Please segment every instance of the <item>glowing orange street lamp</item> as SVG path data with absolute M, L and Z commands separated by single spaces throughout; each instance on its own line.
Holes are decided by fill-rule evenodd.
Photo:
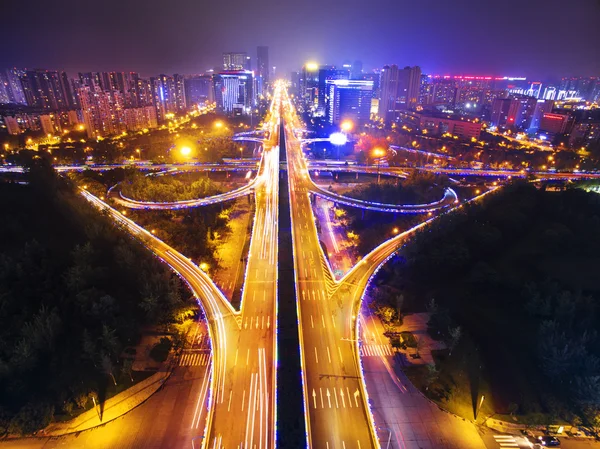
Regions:
M 181 156 L 188 157 L 191 153 L 191 148 L 187 146 L 185 146 L 180 149 Z
M 340 126 L 342 131 L 347 133 L 351 131 L 352 131 L 354 125 L 353 125 L 352 121 L 348 120 L 344 120 L 341 124 Z
M 383 149 L 378 147 L 375 147 L 372 151 L 372 153 L 373 157 L 377 158 L 377 182 L 379 185 L 380 179 L 380 166 L 381 158 L 385 156 L 387 152 Z

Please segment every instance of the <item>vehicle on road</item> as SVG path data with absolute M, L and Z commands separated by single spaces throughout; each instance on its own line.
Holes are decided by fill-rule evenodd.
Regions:
M 559 447 L 560 445 L 560 440 L 553 436 L 545 435 L 543 436 L 539 436 L 538 439 L 539 443 L 544 447 Z

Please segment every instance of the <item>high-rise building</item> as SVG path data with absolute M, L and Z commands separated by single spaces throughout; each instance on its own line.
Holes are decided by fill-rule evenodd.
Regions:
M 214 101 L 214 96 L 213 77 L 210 75 L 201 75 L 199 76 L 195 76 L 185 79 L 184 83 L 185 87 L 186 104 L 187 108 L 191 108 L 196 105 Z
M 19 69 L 14 68 L 12 69 L 8 69 L 3 72 L 0 72 L 0 103 L 8 103 L 26 105 L 27 103 L 20 78 L 24 73 L 24 71 Z
M 290 80 L 291 84 L 290 89 L 291 93 L 295 95 L 295 96 L 299 96 L 301 84 L 300 82 L 301 76 L 299 71 L 292 71 L 290 74 Z
M 21 77 L 22 88 L 28 105 L 37 107 L 48 110 L 60 110 L 75 107 L 73 103 L 73 96 L 70 90 L 71 86 L 66 73 L 61 71 L 27 70 Z
M 149 106 L 144 106 L 146 107 L 132 108 L 128 108 L 124 110 L 124 121 L 127 131 L 138 131 L 146 128 L 149 129 L 156 128 L 158 124 L 155 107 Z
M 181 113 L 181 112 L 185 112 L 186 108 L 185 88 L 184 83 L 184 79 L 183 75 L 175 74 L 173 76 L 173 83 L 175 102 L 176 110 Z
M 519 100 L 514 98 L 497 98 L 492 102 L 491 125 L 497 127 L 511 127 L 515 126 L 520 105 Z
M 319 74 L 319 66 L 314 63 L 307 63 L 301 68 L 299 83 L 300 85 L 298 95 L 301 98 L 303 106 L 306 110 L 311 109 L 314 105 L 316 99 L 317 101 Z
M 258 83 L 259 91 L 264 95 L 267 91 L 270 79 L 269 74 L 269 46 L 257 46 L 257 67 L 256 74 Z
M 550 100 L 545 100 L 541 99 L 537 101 L 534 110 L 530 126 L 528 132 L 535 133 L 540 128 L 541 120 L 544 114 L 552 112 L 554 105 L 554 101 Z
M 255 98 L 253 86 L 253 73 L 250 71 L 238 70 L 240 71 L 225 71 L 213 76 L 214 83 L 215 99 L 218 111 L 226 114 L 235 116 L 248 115 L 252 113 L 252 109 L 255 105 Z
M 53 134 L 58 131 L 58 133 L 61 129 L 59 120 L 55 120 L 55 116 L 50 114 L 43 114 L 39 116 L 40 126 L 44 134 Z
M 338 69 L 332 66 L 323 66 L 319 69 L 318 76 L 317 115 L 325 115 L 327 109 L 327 105 L 330 99 L 329 96 L 329 90 L 326 84 L 327 80 L 347 80 L 351 77 L 348 68 Z
M 111 93 L 105 92 L 98 86 L 91 87 L 85 86 L 79 89 L 79 97 L 85 126 L 88 138 L 101 137 L 121 132 L 118 124 L 116 107 L 113 107 Z
M 19 124 L 17 120 L 14 116 L 4 116 L 3 119 L 5 125 L 7 129 L 7 132 L 11 135 L 17 135 L 21 132 Z
M 223 53 L 223 71 L 243 70 L 247 70 L 246 69 L 248 62 L 247 56 L 246 52 L 229 52 L 227 53 Z
M 565 132 L 569 123 L 570 116 L 568 114 L 548 113 L 544 113 L 541 120 L 540 125 L 540 130 L 552 134 L 561 134 Z
M 157 112 L 158 123 L 165 121 L 167 114 L 178 112 L 177 107 L 177 95 L 174 78 L 163 74 L 162 74 L 157 77 L 150 79 L 151 83 L 153 102 Z
M 333 125 L 337 124 L 344 120 L 350 120 L 357 125 L 363 125 L 370 120 L 370 113 L 371 103 L 373 96 L 373 82 L 369 81 L 340 79 L 331 79 L 326 81 L 327 96 L 329 99 L 327 103 L 327 109 L 326 113 L 328 122 Z
M 359 80 L 362 79 L 363 71 L 363 65 L 362 61 L 358 60 L 357 60 L 352 64 L 351 71 L 351 79 Z
M 567 93 L 565 97 L 580 98 L 589 101 L 593 101 L 594 91 L 598 82 L 598 77 L 574 77 L 572 78 L 563 78 L 560 83 L 559 90 Z
M 399 69 L 397 65 L 385 66 L 381 72 L 381 80 L 379 110 L 379 114 L 387 123 L 396 120 L 399 111 L 413 109 L 417 106 L 419 98 L 421 82 L 421 70 L 418 66 Z

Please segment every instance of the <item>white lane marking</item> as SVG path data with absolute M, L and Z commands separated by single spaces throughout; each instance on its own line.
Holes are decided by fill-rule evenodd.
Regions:
M 249 361 L 249 357 L 250 349 L 248 349 L 247 352 L 247 359 L 246 363 L 248 366 Z
M 232 390 L 230 390 L 230 394 L 228 404 L 228 413 L 230 410 L 231 404 L 232 394 Z
M 240 349 L 236 349 L 235 357 L 234 366 L 237 365 L 238 354 L 238 350 Z
M 322 388 L 320 388 L 320 394 L 321 404 L 322 408 L 324 408 L 324 404 L 323 395 Z
M 322 319 L 322 323 L 324 328 L 326 327 L 325 322 L 324 315 L 321 315 Z
M 315 352 L 316 363 L 318 364 L 318 358 L 317 349 L 316 347 L 314 348 Z
M 331 397 L 329 389 L 327 389 L 327 393 L 326 393 L 328 401 L 329 408 L 332 408 L 331 401 Z
M 334 329 L 336 328 L 336 324 L 335 319 L 333 314 L 330 316 L 332 317 L 332 321 Z
M 316 399 L 316 393 L 314 387 L 313 390 L 313 394 L 312 392 L 314 406 L 315 410 L 317 408 Z
M 314 328 L 314 323 L 312 315 L 310 315 L 311 323 L 312 328 Z
M 334 388 L 334 395 L 336 406 L 336 408 L 339 408 L 338 398 L 337 393 L 337 389 Z
M 245 394 L 246 393 L 245 389 L 244 388 L 242 401 L 242 405 L 241 409 L 243 413 L 244 410 Z
M 341 362 L 343 363 L 343 358 L 341 350 L 341 349 L 338 345 L 338 350 Z
M 329 363 L 333 362 L 331 360 L 331 359 L 329 347 L 325 348 L 327 349 L 327 352 Z

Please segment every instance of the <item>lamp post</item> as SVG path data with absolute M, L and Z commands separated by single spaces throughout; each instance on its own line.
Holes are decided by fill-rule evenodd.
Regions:
M 380 182 L 380 165 L 381 159 L 384 155 L 385 157 L 386 152 L 384 149 L 377 147 L 372 150 L 372 154 L 376 159 L 377 157 L 377 184 L 381 183 Z

